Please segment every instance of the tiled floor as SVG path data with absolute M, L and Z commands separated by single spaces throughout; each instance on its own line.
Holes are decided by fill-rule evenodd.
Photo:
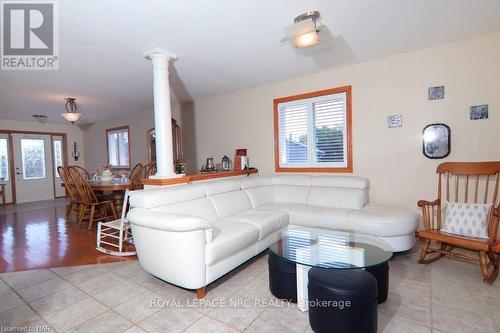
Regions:
M 89 231 L 85 225 L 78 225 L 74 216 L 70 222 L 66 220 L 66 209 L 68 201 L 64 199 L 58 199 L 14 205 L 0 206 L 0 272 L 18 271 L 32 269 L 121 261 L 132 259 L 128 257 L 115 257 L 103 254 L 95 250 L 96 244 L 96 227 Z
M 42 326 L 58 332 L 239 332 L 310 332 L 307 313 L 302 313 L 293 305 L 284 307 L 271 296 L 268 285 L 267 256 L 261 255 L 210 286 L 203 304 L 197 302 L 193 293 L 158 280 L 141 269 L 138 262 L 114 263 L 8 273 L 0 274 L 0 326 Z M 379 332 L 439 332 L 443 333 L 470 332 L 479 333 L 500 332 L 500 281 L 491 286 L 483 284 L 478 266 L 446 258 L 429 266 L 416 264 L 416 251 L 398 256 L 391 262 L 389 300 L 379 306 Z M 245 300 L 240 307 L 231 306 L 230 300 Z M 265 304 L 263 300 L 274 301 Z

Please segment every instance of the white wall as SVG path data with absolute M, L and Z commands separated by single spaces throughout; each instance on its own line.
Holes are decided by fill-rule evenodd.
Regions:
M 366 63 L 325 71 L 312 75 L 200 100 L 194 101 L 195 157 L 198 168 L 207 156 L 218 160 L 225 154 L 232 157 L 236 148 L 248 148 L 251 164 L 260 169 L 261 174 L 274 173 L 273 137 L 273 98 L 347 85 L 352 85 L 353 97 L 353 130 L 354 174 L 369 178 L 371 182 L 371 201 L 400 205 L 416 209 L 416 201 L 422 198 L 433 199 L 436 195 L 435 166 L 444 161 L 471 161 L 500 160 L 500 60 L 500 32 L 436 47 L 398 55 Z M 429 160 L 422 155 L 422 128 L 432 122 L 444 122 L 451 127 L 451 155 L 444 160 Z M 489 120 L 469 121 L 468 106 L 489 103 Z M 445 84 L 445 100 L 427 101 L 427 87 Z M 387 129 L 387 115 L 403 114 L 403 128 Z
M 129 134 L 131 166 L 140 163 L 146 163 L 148 159 L 147 132 L 154 127 L 153 111 L 150 109 L 139 112 L 133 113 L 119 118 L 97 123 L 89 124 L 85 126 L 84 139 L 85 139 L 86 155 L 85 167 L 90 173 L 99 166 L 107 163 L 106 138 L 106 129 L 122 126 L 129 126 Z M 179 126 L 181 126 L 181 121 L 179 111 L 179 105 L 172 105 L 172 117 L 178 121 Z

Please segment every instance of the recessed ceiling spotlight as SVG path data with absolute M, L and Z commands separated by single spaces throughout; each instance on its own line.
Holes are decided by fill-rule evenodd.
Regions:
M 42 114 L 33 114 L 32 117 L 33 118 L 40 123 L 44 124 L 47 123 L 47 116 Z
M 284 27 L 286 37 L 280 41 L 290 41 L 295 47 L 300 48 L 305 48 L 313 46 L 320 42 L 320 38 L 318 34 L 324 26 L 321 25 L 319 21 L 320 17 L 320 13 L 317 11 L 310 11 L 297 16 L 294 20 L 294 24 Z

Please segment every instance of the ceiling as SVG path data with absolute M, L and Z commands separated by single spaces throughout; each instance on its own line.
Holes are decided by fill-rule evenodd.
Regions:
M 60 115 L 64 110 L 64 97 L 76 97 L 84 112 L 83 123 L 95 122 L 152 108 L 152 78 L 151 63 L 141 55 L 152 48 L 160 48 L 178 55 L 179 59 L 173 65 L 171 76 L 174 103 L 207 97 L 312 73 L 324 69 L 369 60 L 500 30 L 500 0 L 426 0 L 412 1 L 390 0 L 362 0 L 356 1 L 334 0 L 311 1 L 297 0 L 222 0 L 212 1 L 194 0 L 144 1 L 130 0 L 59 0 L 60 24 L 60 62 L 58 71 L 0 71 L 0 118 L 9 119 L 30 120 L 33 113 L 47 114 L 49 122 L 66 122 Z M 331 39 L 316 49 L 300 52 L 286 43 L 280 43 L 284 26 L 293 23 L 294 16 L 309 10 L 319 10 L 322 16 L 321 22 L 328 27 Z

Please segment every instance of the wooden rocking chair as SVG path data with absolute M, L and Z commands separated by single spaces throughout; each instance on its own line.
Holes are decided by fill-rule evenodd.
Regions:
M 127 205 L 128 207 L 129 190 L 126 190 L 124 196 L 123 206 L 120 219 L 108 222 L 99 222 L 97 230 L 97 245 L 96 249 L 101 252 L 104 253 L 117 256 L 131 256 L 137 253 L 134 251 L 124 251 L 124 243 L 132 241 L 132 236 L 130 224 L 126 219 Z M 119 250 L 114 250 L 106 248 L 102 245 L 105 245 L 116 248 Z
M 499 221 L 500 209 L 498 191 L 499 193 L 500 162 L 447 162 L 439 165 L 437 169 L 438 176 L 438 199 L 432 202 L 421 200 L 416 204 L 422 208 L 424 229 L 417 231 L 416 236 L 424 240 L 420 255 L 419 264 L 429 264 L 448 255 L 479 263 L 484 282 L 493 283 L 499 272 L 499 256 L 492 250 L 500 241 L 497 234 Z M 442 209 L 446 209 L 445 202 L 480 203 L 492 203 L 492 211 L 489 216 L 488 229 L 488 239 L 475 238 L 450 234 L 441 230 L 442 224 L 444 218 Z M 462 253 L 452 252 L 456 248 L 460 248 L 478 252 L 479 258 L 470 256 Z M 432 241 L 436 241 L 441 245 L 437 248 L 430 247 Z M 432 258 L 425 258 L 432 253 L 437 253 Z

